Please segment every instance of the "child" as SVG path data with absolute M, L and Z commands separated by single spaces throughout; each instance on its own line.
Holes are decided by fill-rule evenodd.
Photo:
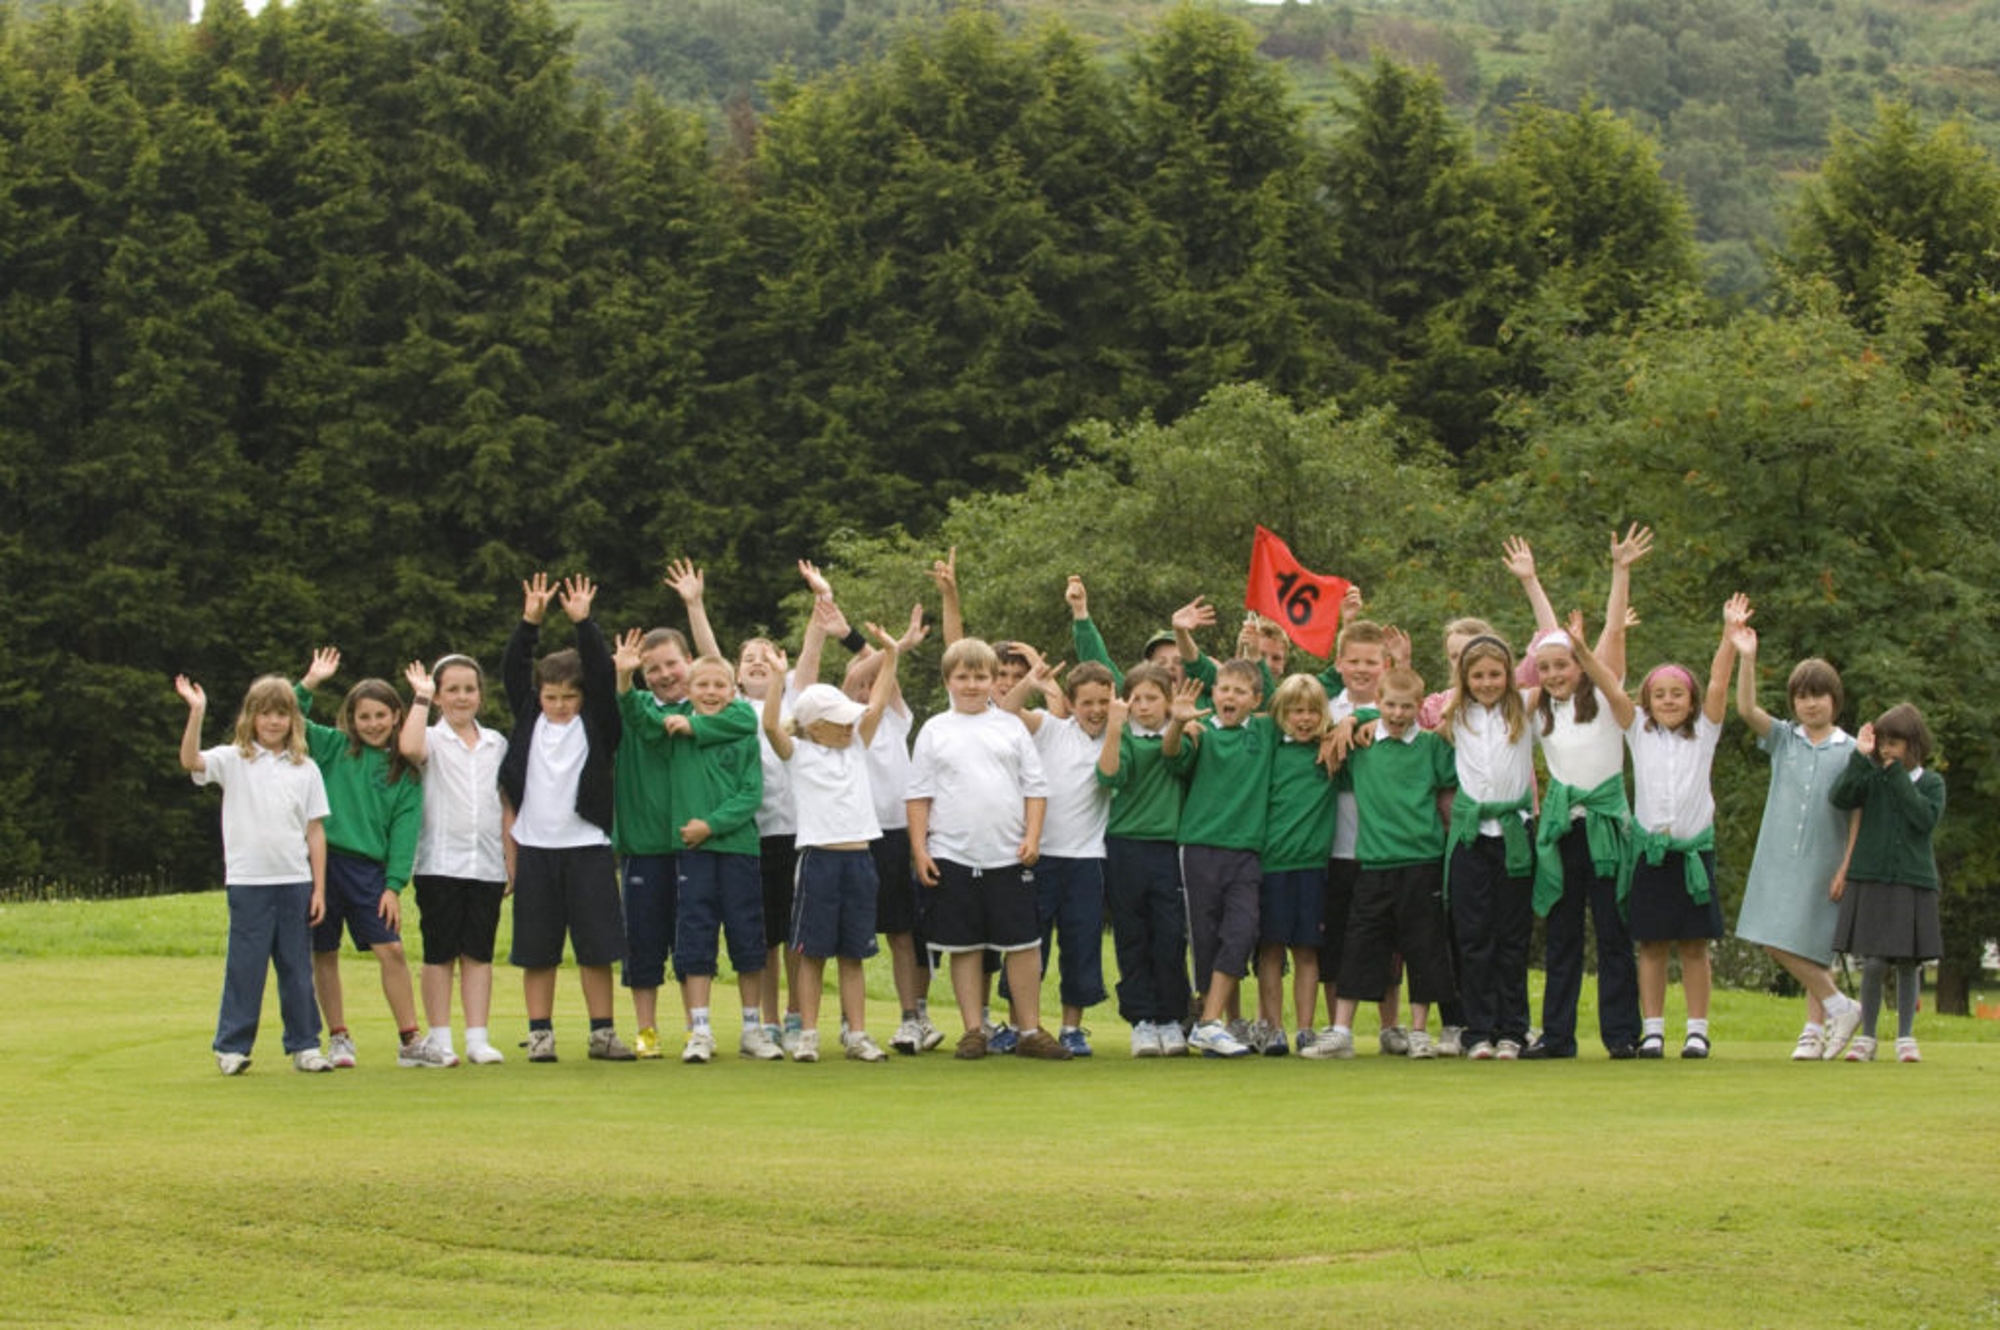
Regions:
M 183 675 L 174 684 L 190 710 L 180 745 L 180 762 L 197 785 L 216 784 L 223 789 L 222 824 L 230 927 L 223 989 L 213 1050 L 222 1075 L 239 1075 L 248 1068 L 261 1014 L 267 959 L 277 970 L 285 1049 L 299 1072 L 330 1072 L 333 1066 L 319 1049 L 319 1016 L 313 995 L 310 930 L 324 916 L 326 794 L 319 767 L 307 759 L 303 717 L 289 685 L 279 676 L 259 677 L 248 690 L 230 743 L 203 751 L 199 742 L 206 701 L 204 689 Z
M 615 666 L 602 634 L 590 616 L 596 588 L 587 577 L 569 577 L 559 587 L 562 607 L 575 626 L 578 647 L 532 661 L 541 623 L 557 591 L 540 571 L 523 584 L 524 609 L 503 654 L 503 678 L 516 721 L 500 774 L 502 787 L 515 814 L 512 836 L 517 848 L 511 962 L 522 969 L 529 1028 L 529 1062 L 555 1062 L 557 1057 L 552 1018 L 556 975 L 567 935 L 574 952 L 590 1024 L 588 1056 L 597 1060 L 630 1061 L 636 1056 L 614 1032 L 611 963 L 626 951 L 610 832 L 613 820 L 612 771 L 621 732 Z
M 1283 1056 L 1289 1051 L 1283 1022 L 1282 977 L 1287 950 L 1292 960 L 1295 1027 L 1301 1053 L 1313 1044 L 1327 867 L 1337 819 L 1336 789 L 1319 749 L 1330 724 L 1324 685 L 1308 674 L 1293 674 L 1278 685 L 1270 711 L 1280 731 L 1270 773 L 1266 833 L 1261 852 L 1260 931 L 1257 966 L 1259 1019 L 1252 1029 L 1251 1046 L 1267 1056 Z
M 1726 630 L 1720 639 L 1706 687 L 1701 693 L 1687 668 L 1671 663 L 1657 667 L 1643 679 L 1636 708 L 1614 677 L 1583 643 L 1581 613 L 1573 615 L 1569 629 L 1574 653 L 1625 734 L 1633 764 L 1633 849 L 1618 895 L 1639 950 L 1638 967 L 1642 1021 L 1638 1058 L 1655 1060 L 1664 1056 L 1664 1004 L 1670 956 L 1678 949 L 1687 1011 L 1687 1033 L 1680 1053 L 1683 1059 L 1705 1059 L 1710 1053 L 1708 1010 L 1711 986 L 1710 945 L 1723 934 L 1720 909 L 1714 895 L 1714 801 L 1709 778 L 1726 705 L 1735 649 Z M 1739 593 L 1725 607 L 1725 624 L 1747 621 L 1749 606 Z
M 798 1013 L 797 956 L 787 945 L 797 856 L 797 823 L 787 764 L 778 756 L 760 723 L 758 733 L 763 792 L 756 818 L 759 835 L 759 861 L 767 950 L 759 996 L 767 1036 L 782 1047 L 788 1037 L 794 1044 L 802 1026 Z M 790 719 L 787 664 L 783 651 L 769 639 L 751 638 L 742 645 L 737 666 L 737 690 L 760 715 L 770 691 L 778 691 L 781 723 Z
M 1379 993 L 1392 982 L 1398 954 L 1407 968 L 1410 1023 L 1406 1057 L 1423 1061 L 1438 1056 L 1427 1027 L 1430 1006 L 1450 998 L 1453 986 L 1442 897 L 1445 830 L 1438 797 L 1457 787 L 1452 751 L 1439 737 L 1416 724 L 1425 689 L 1421 677 L 1408 668 L 1395 668 L 1383 677 L 1373 741 L 1348 753 L 1340 776 L 1355 794 L 1358 817 L 1356 852 L 1359 865 L 1340 969 L 1348 992 L 1337 1000 L 1326 1054 L 1339 1059 L 1353 1056 L 1352 1021 L 1360 993 Z
M 1458 786 L 1451 809 L 1446 879 L 1448 913 L 1457 942 L 1459 994 L 1466 1020 L 1465 1047 L 1470 1060 L 1515 1060 L 1525 1048 L 1529 1018 L 1527 986 L 1528 954 L 1532 932 L 1532 874 L 1533 742 L 1510 648 L 1496 635 L 1476 634 L 1457 646 L 1453 685 L 1435 731 L 1452 746 Z
M 913 867 L 920 885 L 931 891 L 927 919 L 928 945 L 950 956 L 951 978 L 963 1028 L 954 1056 L 964 1060 L 983 1059 L 989 1048 L 981 1010 L 985 987 L 983 954 L 998 953 L 1010 984 L 1019 1030 L 1016 1053 L 1029 1059 L 1068 1060 L 1072 1053 L 1040 1026 L 1037 902 L 1032 870 L 1039 857 L 1048 788 L 1040 758 L 1025 728 L 990 704 L 999 660 L 993 648 L 978 638 L 962 638 L 946 648 L 941 667 L 952 708 L 926 721 L 915 744 L 907 810 Z
M 1123 689 L 1123 678 L 1090 614 L 1087 591 L 1080 576 L 1072 574 L 1067 580 L 1065 599 L 1072 613 L 1072 640 L 1078 662 L 1098 662 L 1110 671 L 1115 688 Z M 1167 674 L 1170 686 L 1178 684 L 1182 677 L 1182 659 L 1176 633 L 1169 629 L 1153 633 L 1143 646 L 1141 657 L 1143 663 L 1159 667 Z
M 306 723 L 307 744 L 326 784 L 331 812 L 327 824 L 327 911 L 314 930 L 314 985 L 329 1032 L 328 1058 L 337 1069 L 356 1066 L 356 1048 L 346 1025 L 338 956 L 343 925 L 359 950 L 374 952 L 381 985 L 399 1032 L 399 1067 L 450 1067 L 457 1063 L 418 1030 L 412 984 L 399 930 L 401 892 L 410 880 L 421 822 L 423 795 L 414 771 L 392 746 L 403 719 L 402 700 L 388 682 L 372 677 L 355 684 L 341 704 L 336 728 Z M 303 714 L 310 712 L 312 691 L 338 670 L 340 651 L 330 647 L 317 650 L 295 691 Z
M 1181 780 L 1160 754 L 1175 681 L 1161 666 L 1142 663 L 1124 676 L 1125 697 L 1110 704 L 1097 767 L 1097 782 L 1113 793 L 1106 828 L 1106 884 L 1119 977 L 1117 989 L 1120 1016 L 1131 1026 L 1130 1051 L 1132 1057 L 1179 1056 L 1188 1052 L 1182 1025 L 1190 1000 L 1186 953 L 1186 916 L 1177 849 L 1183 789 Z
M 1738 656 L 1737 710 L 1771 760 L 1770 786 L 1736 929 L 1738 937 L 1758 944 L 1806 989 L 1807 1020 L 1791 1057 L 1800 1062 L 1838 1056 L 1860 1025 L 1861 1005 L 1839 991 L 1831 965 L 1841 883 L 1858 816 L 1835 807 L 1827 797 L 1854 750 L 1854 740 L 1836 724 L 1843 700 L 1839 673 L 1826 661 L 1811 657 L 1794 667 L 1786 688 L 1795 722 L 1780 724 L 1757 704 L 1757 632 L 1744 622 L 1730 628 Z
M 1885 974 L 1892 964 L 1896 970 L 1898 1014 L 1897 1061 L 1914 1063 L 1922 1060 L 1914 1033 L 1922 963 L 1942 954 L 1938 901 L 1939 880 L 1931 840 L 1946 805 L 1944 780 L 1926 765 L 1933 754 L 1932 738 L 1919 710 L 1907 703 L 1890 708 L 1857 734 L 1855 748 L 1830 795 L 1835 807 L 1858 810 L 1861 816 L 1845 881 L 1833 885 L 1840 908 L 1834 942 L 1836 950 L 1864 957 L 1860 1031 L 1846 1051 L 1846 1061 L 1872 1061 L 1876 1050 L 1875 1030 Z
M 481 1066 L 505 1062 L 489 1035 L 493 954 L 501 906 L 511 878 L 511 814 L 502 797 L 498 774 L 508 746 L 505 736 L 477 721 L 483 700 L 484 674 L 477 662 L 463 655 L 446 655 L 428 671 L 416 661 L 405 671 L 414 696 L 398 742 L 404 759 L 423 771 L 423 816 L 412 870 L 424 950 L 421 987 L 430 1044 L 448 1059 L 454 1058 L 450 1014 L 453 971 L 457 967 L 466 1024 L 467 1059 Z M 435 723 L 425 724 L 433 706 L 441 713 Z
M 675 854 L 677 890 L 673 955 L 691 1025 L 682 1056 L 683 1063 L 708 1063 L 716 1049 L 709 1011 L 719 932 L 726 932 L 732 966 L 737 973 L 743 1009 L 739 1051 L 742 1057 L 770 1061 L 783 1055 L 763 1026 L 760 1000 L 766 948 L 755 817 L 763 792 L 758 743 L 748 731 L 725 738 L 695 728 L 731 709 L 746 723 L 756 724 L 749 706 L 736 700 L 734 671 L 718 656 L 702 656 L 693 663 L 686 676 L 692 714 L 670 714 L 659 726 L 668 741 L 671 797 L 679 846 Z
M 1042 710 L 1024 710 L 1029 692 L 1055 693 L 1055 671 L 1040 662 L 1002 704 L 1025 724 L 1041 757 L 1049 790 L 1040 858 L 1036 870 L 1041 969 L 1045 974 L 1053 944 L 1060 935 L 1062 1018 L 1057 1040 L 1076 1058 L 1093 1054 L 1081 1024 L 1084 1010 L 1105 1000 L 1102 967 L 1105 835 L 1112 792 L 1097 781 L 1098 763 L 1104 749 L 1113 692 L 1111 672 L 1100 663 L 1080 663 L 1062 686 L 1071 715 L 1063 718 Z
M 875 733 L 894 682 L 895 641 L 884 637 L 885 665 L 876 678 L 867 707 L 852 701 L 831 685 L 812 684 L 801 690 L 793 704 L 793 727 L 785 726 L 778 690 L 766 691 L 761 726 L 775 753 L 787 765 L 796 814 L 798 867 L 788 945 L 800 957 L 796 987 L 803 1025 L 791 1053 L 795 1062 L 818 1062 L 818 1019 L 827 957 L 837 957 L 839 999 L 847 1034 L 843 1042 L 848 1059 L 881 1063 L 887 1056 L 866 1033 L 864 960 L 876 953 L 875 907 L 879 889 L 869 843 L 879 835 L 863 749 Z
M 1560 629 L 1539 633 L 1531 648 L 1539 681 L 1532 698 L 1535 730 L 1549 774 L 1536 835 L 1534 912 L 1547 920 L 1541 1037 L 1522 1053 L 1527 1059 L 1567 1059 L 1576 1057 L 1576 1013 L 1584 970 L 1584 919 L 1587 905 L 1596 936 L 1598 1013 L 1601 1040 L 1613 1060 L 1635 1058 L 1640 1034 L 1637 974 L 1631 939 L 1617 904 L 1617 881 L 1625 857 L 1630 815 L 1624 784 L 1624 739 L 1579 665 L 1568 634 Z M 1612 677 L 1622 676 L 1631 566 L 1651 549 L 1651 530 L 1636 525 L 1612 544 L 1612 581 L 1605 626 L 1594 653 Z M 1516 570 L 1539 619 L 1544 596 L 1530 559 Z
M 1207 1057 L 1241 1057 L 1253 1051 L 1223 1025 L 1224 1014 L 1249 963 L 1259 935 L 1260 852 L 1265 838 L 1272 756 L 1276 746 L 1276 729 L 1268 717 L 1259 715 L 1261 664 L 1235 657 L 1218 668 L 1212 689 L 1213 721 L 1208 726 L 1198 723 L 1209 713 L 1197 708 L 1200 684 L 1192 674 L 1174 694 L 1161 754 L 1188 781 L 1179 833 L 1182 873 L 1196 981 L 1202 987 L 1200 1016 L 1188 1043 Z

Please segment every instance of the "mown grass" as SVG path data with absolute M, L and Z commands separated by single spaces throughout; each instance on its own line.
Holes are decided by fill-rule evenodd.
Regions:
M 0 1186 L 0 1323 L 131 1324 L 1070 1326 L 2000 1326 L 2000 1235 L 1990 1219 L 2000 1164 L 1991 1129 L 2000 1055 L 1994 1023 L 1923 1016 L 1924 1065 L 1790 1065 L 1794 1003 L 1730 993 L 1717 1011 L 1718 1057 L 1706 1064 L 1412 1064 L 1364 1056 L 1351 1064 L 1130 1062 L 1112 1017 L 1099 1019 L 1100 1057 L 1070 1066 L 903 1058 L 889 1065 L 595 1064 L 583 1060 L 574 983 L 560 988 L 561 1064 L 399 1072 L 365 960 L 348 962 L 361 1069 L 299 1077 L 278 1058 L 273 1009 L 249 1076 L 221 1079 L 206 1053 L 220 977 L 220 896 L 0 908 L 0 1111 L 12 1129 Z M 520 1028 L 519 987 L 502 974 L 496 1027 Z

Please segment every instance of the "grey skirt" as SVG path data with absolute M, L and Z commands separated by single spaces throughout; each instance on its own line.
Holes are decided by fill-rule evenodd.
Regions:
M 1852 955 L 1900 960 L 1932 960 L 1942 955 L 1938 891 L 1899 884 L 1849 881 L 1841 898 L 1834 942 L 1834 950 Z

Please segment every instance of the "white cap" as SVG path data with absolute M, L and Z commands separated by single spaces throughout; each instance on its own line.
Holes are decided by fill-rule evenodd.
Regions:
M 809 686 L 799 693 L 793 707 L 793 717 L 800 731 L 818 722 L 828 722 L 841 725 L 856 724 L 866 712 L 864 705 L 849 698 L 832 684 L 816 683 Z

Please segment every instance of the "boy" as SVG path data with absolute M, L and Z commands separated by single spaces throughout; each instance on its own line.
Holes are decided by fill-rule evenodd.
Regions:
M 614 1033 L 611 962 L 625 953 L 616 868 L 611 846 L 613 765 L 621 734 L 615 666 L 602 634 L 590 616 L 596 588 L 587 577 L 569 577 L 560 586 L 561 605 L 576 627 L 577 646 L 532 662 L 540 627 L 556 591 L 540 571 L 523 584 L 524 609 L 503 653 L 503 678 L 516 725 L 499 774 L 502 790 L 515 813 L 512 835 L 517 848 L 511 962 L 523 970 L 530 1062 L 557 1061 L 552 1019 L 555 979 L 567 936 L 573 946 L 590 1025 L 588 1055 L 595 1060 L 630 1061 L 635 1055 Z
M 1211 693 L 1215 714 L 1208 725 L 1199 723 L 1199 683 L 1192 675 L 1175 692 L 1161 753 L 1188 782 L 1178 835 L 1196 983 L 1203 986 L 1200 1018 L 1188 1040 L 1191 1046 L 1209 1057 L 1242 1057 L 1252 1050 L 1225 1027 L 1222 1020 L 1247 968 L 1259 931 L 1260 852 L 1265 836 L 1269 780 L 1276 735 L 1270 718 L 1256 714 L 1262 700 L 1259 664 L 1237 657 L 1219 666 Z
M 1090 1057 L 1093 1052 L 1081 1027 L 1083 1009 L 1106 1000 L 1102 971 L 1105 833 L 1112 791 L 1097 780 L 1097 766 L 1104 747 L 1113 689 L 1111 672 L 1101 664 L 1086 662 L 1078 665 L 1064 685 L 1071 716 L 1024 709 L 1030 692 L 1055 693 L 1054 671 L 1042 662 L 1011 691 L 1002 705 L 1028 728 L 1042 761 L 1049 787 L 1041 856 L 1036 870 L 1041 969 L 1045 974 L 1054 940 L 1060 935 L 1062 1020 L 1057 1040 L 1075 1057 Z
M 1111 673 L 1114 689 L 1124 688 L 1123 676 L 1112 659 L 1108 648 L 1090 616 L 1087 591 L 1081 577 L 1073 574 L 1069 576 L 1064 597 L 1072 612 L 1072 638 L 1077 661 L 1100 663 Z M 1168 629 L 1156 632 L 1148 638 L 1142 650 L 1142 663 L 1159 667 L 1168 677 L 1170 688 L 1180 682 L 1183 676 L 1181 648 L 1175 631 Z
M 946 649 L 941 666 L 952 709 L 928 720 L 917 737 L 907 811 L 913 867 L 920 885 L 931 891 L 927 930 L 930 947 L 949 955 L 953 988 L 964 1029 L 955 1056 L 966 1061 L 985 1057 L 988 1043 L 981 1016 L 984 987 L 983 954 L 991 950 L 1002 957 L 1021 1030 L 1015 1051 L 1029 1058 L 1068 1060 L 1072 1054 L 1040 1026 L 1037 903 L 1032 869 L 1038 858 L 1048 790 L 1042 763 L 1025 728 L 990 704 L 999 661 L 992 647 L 978 638 L 962 638 Z
M 1351 993 L 1380 993 L 1391 983 L 1398 954 L 1407 966 L 1411 1017 L 1407 1057 L 1424 1060 L 1437 1056 L 1427 1029 L 1429 1006 L 1450 999 L 1453 989 L 1442 896 L 1446 828 L 1438 797 L 1456 788 L 1456 767 L 1449 745 L 1416 723 L 1424 692 L 1423 680 L 1411 669 L 1397 668 L 1384 675 L 1373 742 L 1348 753 L 1341 778 L 1352 787 L 1358 808 L 1357 873 L 1341 963 L 1342 985 Z M 1338 996 L 1325 1055 L 1340 1058 L 1353 1056 L 1352 1020 L 1359 1001 L 1352 995 Z

